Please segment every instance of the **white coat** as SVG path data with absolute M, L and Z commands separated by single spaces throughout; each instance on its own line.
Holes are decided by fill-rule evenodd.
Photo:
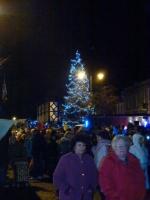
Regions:
M 97 168 L 99 171 L 100 164 L 102 160 L 108 153 L 111 145 L 109 140 L 103 139 L 101 139 L 96 146 L 93 147 L 92 150 L 94 156 L 94 160 Z

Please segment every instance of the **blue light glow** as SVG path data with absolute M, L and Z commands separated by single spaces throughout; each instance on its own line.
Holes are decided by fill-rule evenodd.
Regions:
M 150 140 L 150 135 L 147 135 L 146 138 L 148 140 Z
M 27 124 L 28 128 L 36 128 L 38 125 L 40 123 L 36 120 L 28 120 Z
M 146 119 L 143 119 L 143 126 L 146 127 L 147 127 L 148 123 Z
M 88 128 L 89 126 L 89 120 L 85 120 L 85 128 Z
M 49 128 L 50 125 L 47 121 L 44 125 L 45 128 Z

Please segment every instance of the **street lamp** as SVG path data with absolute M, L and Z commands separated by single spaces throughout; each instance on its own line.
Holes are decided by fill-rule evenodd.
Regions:
M 105 75 L 103 72 L 101 72 L 97 74 L 97 79 L 101 81 L 102 80 L 104 79 Z
M 78 79 L 81 80 L 85 79 L 87 75 L 85 71 L 78 71 L 77 76 Z M 103 81 L 105 77 L 105 74 L 103 72 L 99 72 L 99 74 L 98 72 L 96 76 L 98 81 Z M 90 92 L 92 92 L 93 88 L 93 76 L 91 75 L 90 74 L 89 81 Z
M 99 72 L 98 74 L 97 72 L 96 78 L 97 76 L 97 81 L 103 81 L 105 77 L 105 74 L 103 72 Z M 92 93 L 93 89 L 93 77 L 94 76 L 90 75 L 90 90 Z
M 13 119 L 11 120 L 16 121 L 16 117 L 15 116 L 11 118 Z
M 17 120 L 16 116 L 13 116 L 12 119 L 15 126 L 17 125 Z

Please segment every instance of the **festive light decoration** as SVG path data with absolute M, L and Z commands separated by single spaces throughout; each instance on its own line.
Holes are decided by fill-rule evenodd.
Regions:
M 36 128 L 38 126 L 39 122 L 36 120 L 32 120 L 28 119 L 26 122 L 26 126 L 29 128 Z
M 81 123 L 83 120 L 83 118 L 85 118 L 91 113 L 90 100 L 89 81 L 88 77 L 85 70 L 82 60 L 78 51 L 77 50 L 75 59 L 71 60 L 71 64 L 69 76 L 68 80 L 68 84 L 66 85 L 67 89 L 67 96 L 64 97 L 65 103 L 63 106 L 64 108 L 64 118 L 63 122 L 65 125 L 65 123 L 71 126 Z

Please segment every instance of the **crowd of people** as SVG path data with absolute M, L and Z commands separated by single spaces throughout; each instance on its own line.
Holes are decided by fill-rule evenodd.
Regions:
M 145 137 L 145 130 L 136 126 L 128 127 L 125 133 L 123 128 L 116 128 L 114 132 L 114 127 L 97 127 L 93 130 L 87 131 L 82 127 L 67 128 L 69 127 L 55 128 L 50 127 L 45 129 L 21 127 L 17 128 L 13 127 L 8 135 L 0 142 L 4 145 L 0 145 L 0 186 L 5 185 L 8 166 L 11 166 L 14 173 L 14 184 L 18 184 L 17 169 L 19 167 L 19 163 L 26 163 L 23 174 L 28 178 L 25 180 L 35 179 L 40 180 L 46 178 L 53 183 L 56 188 L 60 200 L 91 200 L 94 198 L 94 194 L 97 193 L 101 196 L 101 199 L 110 200 L 144 200 L 147 192 L 150 188 L 149 173 L 150 162 L 149 153 L 149 142 L 146 142 Z

